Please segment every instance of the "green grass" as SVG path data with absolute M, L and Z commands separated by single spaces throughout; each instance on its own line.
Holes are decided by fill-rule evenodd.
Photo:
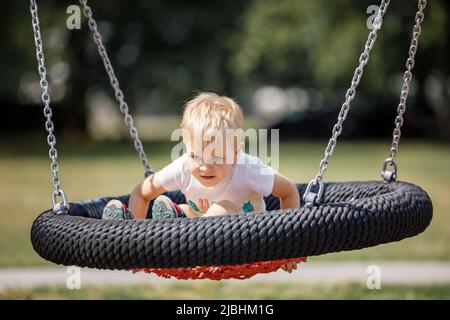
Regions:
M 0 292 L 0 299 L 179 299 L 183 300 L 190 299 L 198 299 L 202 300 L 209 299 L 359 299 L 363 300 L 378 299 L 450 299 L 450 284 L 440 285 L 419 285 L 413 286 L 409 285 L 383 286 L 377 290 L 369 290 L 363 285 L 354 283 L 330 285 L 319 285 L 279 283 L 232 284 L 224 282 L 218 283 L 178 284 L 157 286 L 151 285 L 129 286 L 123 287 L 113 286 L 80 288 L 80 290 L 69 290 L 64 287 L 40 287 L 32 289 L 10 289 Z
M 0 141 L 0 203 L 2 210 L 0 221 L 0 267 L 23 266 L 51 266 L 32 251 L 29 238 L 31 225 L 37 215 L 51 206 L 50 196 L 51 192 L 49 161 L 44 140 Z M 425 260 L 435 259 L 450 260 L 450 191 L 450 145 L 413 141 L 401 141 L 399 157 L 399 178 L 422 186 L 430 195 L 434 205 L 434 217 L 431 225 L 422 235 L 399 242 L 362 250 L 321 256 L 313 260 L 347 259 L 352 260 L 362 259 Z M 129 193 L 132 187 L 143 178 L 143 170 L 131 143 L 88 144 L 71 144 L 58 141 L 62 183 L 70 201 L 75 201 L 103 196 Z M 324 177 L 325 181 L 379 180 L 380 167 L 389 150 L 389 142 L 359 142 L 351 143 L 341 141 L 337 147 Z M 316 174 L 326 143 L 317 141 L 316 143 L 283 143 L 280 147 L 280 166 L 279 171 L 297 182 L 307 182 Z M 151 165 L 158 169 L 167 164 L 170 158 L 171 145 L 160 143 L 145 143 Z

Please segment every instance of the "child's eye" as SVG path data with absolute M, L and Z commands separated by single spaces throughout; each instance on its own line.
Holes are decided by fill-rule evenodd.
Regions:
M 191 156 L 191 157 L 195 162 L 200 163 L 201 163 L 202 159 L 200 156 L 192 155 Z
M 219 156 L 216 156 L 212 158 L 213 163 L 218 164 L 223 164 L 223 158 Z

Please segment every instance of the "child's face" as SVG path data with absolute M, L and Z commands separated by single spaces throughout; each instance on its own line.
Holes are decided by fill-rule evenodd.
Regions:
M 186 145 L 190 168 L 192 174 L 200 183 L 206 187 L 213 187 L 224 179 L 227 175 L 233 164 L 235 163 L 238 149 L 231 146 L 234 149 L 227 150 L 227 145 L 225 142 L 221 148 L 214 145 L 214 142 L 203 142 L 201 148 L 198 144 L 197 148 L 189 139 L 183 139 Z

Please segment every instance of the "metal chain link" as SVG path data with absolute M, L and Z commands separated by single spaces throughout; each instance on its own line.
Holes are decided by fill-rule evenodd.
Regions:
M 103 62 L 106 71 L 109 77 L 111 85 L 114 90 L 116 99 L 119 103 L 120 110 L 124 116 L 124 120 L 129 130 L 130 135 L 134 142 L 134 146 L 137 151 L 145 170 L 145 175 L 147 176 L 155 172 L 154 170 L 149 167 L 148 160 L 144 150 L 143 145 L 140 139 L 132 117 L 129 112 L 128 104 L 125 102 L 123 93 L 119 86 L 118 80 L 116 76 L 100 34 L 98 31 L 97 24 L 93 17 L 91 9 L 87 3 L 87 0 L 80 0 L 80 2 L 83 7 L 84 14 L 88 20 L 89 27 L 93 34 L 93 37 L 98 49 L 99 54 Z
M 49 156 L 51 160 L 51 164 L 50 167 L 52 175 L 52 181 L 54 189 L 52 196 L 53 210 L 58 213 L 66 212 L 69 208 L 69 204 L 67 200 L 66 196 L 61 187 L 61 180 L 59 176 L 59 166 L 57 161 L 58 157 L 56 146 L 56 138 L 53 133 L 54 129 L 54 124 L 52 120 L 52 110 L 50 104 L 50 96 L 48 88 L 47 72 L 46 69 L 40 29 L 37 6 L 35 0 L 30 0 L 30 6 L 36 51 L 36 55 L 38 63 L 38 69 L 40 77 L 40 85 L 42 89 L 42 99 L 44 106 L 43 112 L 46 119 L 45 128 L 48 134 L 47 137 L 47 142 L 50 148 L 49 151 Z M 62 197 L 62 202 L 57 202 L 58 197 Z
M 403 76 L 403 82 L 400 97 L 400 101 L 397 110 L 398 114 L 395 119 L 395 127 L 393 131 L 393 137 L 390 152 L 390 158 L 385 159 L 381 173 L 382 178 L 387 182 L 397 181 L 397 161 L 398 147 L 401 135 L 401 128 L 403 124 L 403 115 L 406 110 L 406 103 L 409 92 L 409 87 L 412 76 L 412 72 L 415 62 L 415 55 L 417 50 L 419 37 L 421 33 L 421 24 L 424 18 L 424 14 L 423 12 L 427 4 L 427 0 L 418 0 L 418 10 L 415 16 L 415 24 L 413 28 L 413 32 L 406 63 L 406 70 Z M 393 171 L 386 169 L 389 164 L 393 166 Z
M 305 192 L 304 199 L 307 205 L 310 206 L 319 203 L 322 195 L 323 187 L 322 177 L 328 166 L 328 162 L 330 157 L 333 153 L 336 145 L 338 136 L 341 134 L 343 122 L 346 118 L 349 111 L 351 103 L 356 95 L 356 90 L 362 77 L 365 65 L 368 64 L 370 53 L 376 41 L 378 31 L 382 25 L 384 15 L 390 3 L 390 0 L 382 0 L 379 7 L 379 11 L 374 21 L 373 26 L 374 26 L 367 39 L 363 53 L 359 56 L 359 64 L 355 70 L 350 86 L 345 95 L 345 100 L 341 107 L 338 117 L 338 121 L 334 126 L 332 130 L 332 135 L 325 150 L 324 157 L 320 162 L 319 171 L 315 177 L 309 183 Z M 313 186 L 318 186 L 318 192 L 316 193 L 311 191 Z

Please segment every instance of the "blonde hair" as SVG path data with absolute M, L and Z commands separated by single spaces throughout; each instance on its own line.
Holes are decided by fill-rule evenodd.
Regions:
M 192 133 L 197 130 L 206 137 L 216 130 L 224 133 L 227 129 L 237 130 L 242 129 L 243 123 L 243 113 L 239 104 L 231 98 L 224 96 L 220 96 L 214 93 L 204 92 L 197 95 L 192 99 L 186 103 L 181 124 L 181 128 Z

